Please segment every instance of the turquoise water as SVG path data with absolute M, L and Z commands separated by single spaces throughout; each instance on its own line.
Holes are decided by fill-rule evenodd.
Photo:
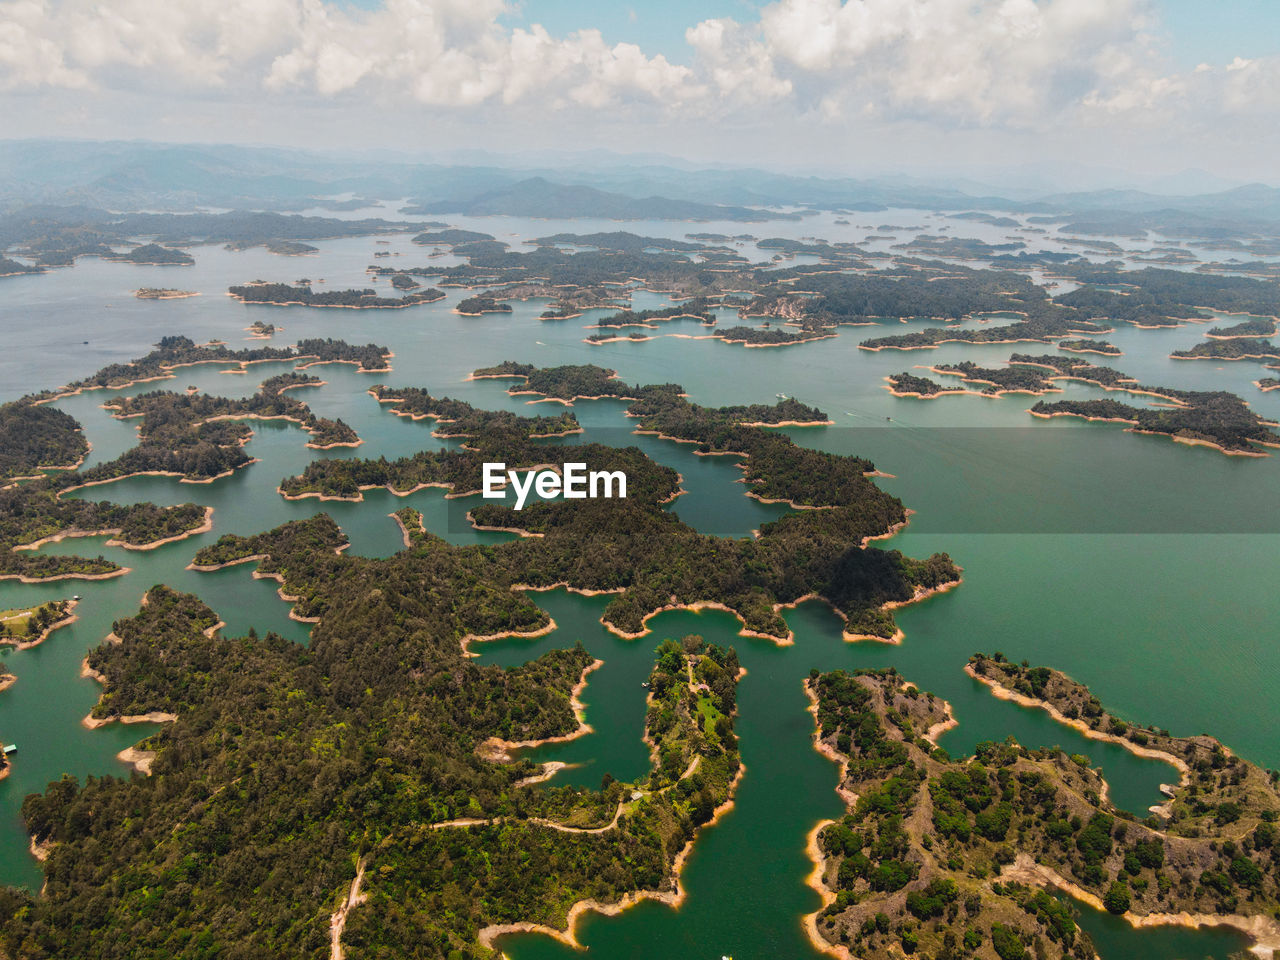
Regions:
M 1128 434 L 1115 425 L 1031 421 L 1028 397 L 902 400 L 882 389 L 884 375 L 938 362 L 1002 363 L 1011 351 L 1049 352 L 1039 344 L 870 353 L 856 344 L 885 330 L 844 327 L 837 338 L 776 351 L 663 336 L 648 342 L 588 346 L 583 320 L 539 322 L 543 301 L 516 303 L 513 315 L 461 318 L 448 310 L 465 292 L 451 290 L 445 303 L 401 311 L 363 312 L 245 306 L 222 295 L 228 285 L 251 279 L 326 278 L 326 287 L 364 286 L 373 249 L 391 249 L 404 267 L 428 262 L 404 237 L 377 248 L 371 238 L 325 242 L 312 258 L 196 247 L 194 268 L 141 267 L 90 260 L 49 275 L 0 279 L 5 315 L 0 385 L 6 400 L 140 355 L 166 333 L 250 345 L 242 328 L 260 318 L 284 328 L 275 341 L 320 335 L 387 344 L 396 354 L 390 374 L 361 374 L 345 364 L 311 368 L 327 385 L 295 393 L 321 415 L 346 419 L 366 442 L 355 450 L 317 453 L 294 425 L 260 423 L 247 450 L 261 461 L 207 486 L 143 476 L 80 492 L 121 502 L 197 502 L 215 507 L 213 532 L 145 553 L 105 547 L 101 540 L 67 540 L 44 550 L 107 555 L 132 569 L 117 580 L 28 585 L 0 581 L 0 609 L 82 593 L 78 621 L 33 650 L 0 654 L 19 682 L 0 696 L 0 739 L 20 744 L 11 776 L 0 784 L 0 881 L 36 888 L 41 880 L 18 815 L 22 798 L 62 774 L 128 774 L 114 754 L 146 734 L 147 726 L 82 728 L 100 688 L 78 674 L 81 659 L 155 582 L 196 592 L 228 621 L 229 632 L 274 630 L 306 643 L 307 627 L 291 620 L 271 581 L 253 581 L 246 566 L 208 574 L 184 570 L 197 549 L 227 532 L 250 534 L 324 509 L 340 523 L 359 555 L 388 556 L 402 543 L 391 512 L 407 504 L 423 511 L 427 528 L 457 543 L 498 542 L 510 535 L 470 530 L 464 514 L 479 498 L 447 499 L 436 489 L 400 498 L 378 489 L 357 504 L 283 501 L 275 485 L 320 456 L 398 456 L 454 442 L 432 438 L 430 422 L 395 417 L 366 393 L 374 383 L 421 386 L 489 408 L 536 412 L 497 381 L 466 381 L 469 370 L 508 358 L 545 364 L 593 362 L 616 368 L 629 383 L 681 381 L 698 404 L 763 402 L 782 392 L 825 409 L 835 426 L 790 431 L 802 445 L 870 457 L 895 478 L 878 481 L 916 511 L 910 527 L 887 544 L 916 557 L 945 549 L 966 569 L 963 587 L 897 613 L 907 638 L 900 646 L 843 643 L 836 618 L 819 603 L 788 612 L 797 643 L 787 648 L 736 636 L 738 622 L 728 614 L 673 612 L 652 619 L 650 636 L 626 642 L 597 622 L 606 600 L 554 591 L 533 596 L 555 617 L 559 630 L 535 641 L 504 641 L 479 648 L 485 661 L 512 664 L 579 640 L 605 662 L 583 693 L 594 734 L 534 754 L 572 764 L 553 781 L 594 787 L 606 771 L 626 780 L 645 770 L 643 682 L 660 639 L 692 632 L 736 647 L 749 673 L 741 684 L 739 729 L 746 771 L 734 811 L 700 837 L 681 879 L 689 897 L 679 910 L 648 902 L 616 918 L 585 918 L 578 936 L 602 956 L 811 957 L 799 921 L 819 900 L 805 885 L 804 837 L 818 820 L 840 814 L 835 767 L 811 749 L 812 726 L 799 683 L 811 668 L 895 666 L 908 678 L 950 700 L 961 724 L 941 741 L 955 755 L 1005 735 L 1086 754 L 1107 773 L 1116 803 L 1139 813 L 1155 801 L 1170 768 L 1079 737 L 1042 714 L 995 700 L 960 671 L 971 652 L 994 651 L 1067 670 L 1123 716 L 1185 734 L 1210 732 L 1264 767 L 1280 765 L 1274 730 L 1280 647 L 1270 641 L 1280 617 L 1275 503 L 1280 459 L 1248 460 Z M 686 492 L 669 508 L 703 532 L 740 537 L 784 511 L 746 498 L 733 457 L 696 457 L 688 446 L 630 434 L 623 402 L 593 400 L 574 407 L 587 432 L 564 442 L 633 443 L 682 473 Z M 1280 417 L 1280 394 L 1257 393 L 1258 364 L 1178 363 L 1167 355 L 1202 338 L 1203 327 L 1144 332 L 1125 327 L 1108 336 L 1126 355 L 1105 362 L 1153 383 L 1238 392 L 1260 412 Z M 1107 959 L 1223 956 L 1241 943 L 1223 932 L 1142 931 L 1087 912 L 1083 919 Z M 99 408 L 108 393 L 97 390 L 58 402 L 84 424 L 95 462 L 110 459 L 135 443 L 134 425 Z M 288 365 L 262 364 L 244 376 L 201 365 L 123 392 L 186 388 L 240 396 Z M 495 220 L 458 221 L 509 239 L 616 225 Z M 762 226 L 768 234 L 861 239 L 866 230 L 805 223 Z M 557 943 L 534 935 L 503 942 L 513 960 L 568 955 Z M 145 303 L 129 293 L 144 284 L 200 290 L 198 298 Z M 681 236 L 684 224 L 636 224 L 635 232 Z M 697 322 L 675 321 L 657 332 L 701 334 Z M 1093 388 L 1071 384 L 1062 396 L 1103 396 Z M 657 305 L 662 297 L 638 293 L 637 307 Z M 740 227 L 712 224 L 697 229 L 738 234 Z M 892 333 L 926 325 L 893 323 Z

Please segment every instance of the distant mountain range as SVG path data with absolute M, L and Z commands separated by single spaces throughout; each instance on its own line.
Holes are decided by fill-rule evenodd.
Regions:
M 1114 190 L 1008 197 L 983 192 L 983 185 L 963 180 L 965 190 L 911 179 L 867 179 L 797 176 L 752 169 L 697 169 L 691 166 L 592 156 L 587 163 L 556 169 L 513 166 L 424 163 L 393 154 L 382 160 L 282 148 L 161 144 L 140 142 L 24 140 L 0 142 L 0 212 L 36 203 L 82 204 L 116 211 L 226 209 L 294 211 L 310 208 L 351 209 L 361 202 L 389 204 L 392 213 L 409 200 L 409 214 L 519 215 L 525 217 L 758 221 L 795 218 L 794 210 L 875 211 L 891 208 L 1032 214 L 1100 232 L 1139 233 L 1150 228 L 1175 235 L 1222 236 L 1275 235 L 1280 226 L 1280 190 L 1259 183 L 1206 194 L 1171 196 L 1134 190 Z
M 710 220 L 753 222 L 782 219 L 800 220 L 799 214 L 733 205 L 710 204 L 658 196 L 638 198 L 579 184 L 565 185 L 550 182 L 545 177 L 533 177 L 468 199 L 430 202 L 405 208 L 407 214 L 452 215 L 508 215 L 537 218 L 597 218 L 617 220 Z

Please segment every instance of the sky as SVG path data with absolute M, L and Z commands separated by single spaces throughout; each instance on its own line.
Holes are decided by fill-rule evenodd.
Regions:
M 218 0 L 0 0 L 0 136 L 290 144 L 323 148 L 384 147 L 427 155 L 596 149 L 684 157 L 693 161 L 844 175 L 952 176 L 1062 186 L 1171 182 L 1188 169 L 1203 183 L 1280 182 L 1280 4 L 1274 0 L 653 0 Z

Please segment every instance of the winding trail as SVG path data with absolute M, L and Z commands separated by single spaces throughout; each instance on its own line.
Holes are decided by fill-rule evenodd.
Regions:
M 361 889 L 368 857 L 367 853 L 358 860 L 356 875 L 343 902 L 332 915 L 330 921 L 330 960 L 344 960 L 344 952 L 341 941 L 347 918 L 351 910 L 367 900 L 367 894 L 362 893 Z

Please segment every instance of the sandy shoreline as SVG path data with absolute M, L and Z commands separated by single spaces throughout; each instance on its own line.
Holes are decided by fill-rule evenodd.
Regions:
M 161 711 L 149 711 L 147 714 L 124 715 L 102 719 L 94 717 L 90 714 L 82 718 L 81 724 L 88 729 L 97 729 L 103 726 L 116 722 L 124 724 L 153 723 L 162 723 L 176 721 L 177 714 Z
M 670 891 L 644 890 L 627 893 L 618 902 L 605 904 L 595 900 L 585 900 L 574 903 L 566 915 L 566 929 L 562 931 L 543 924 L 527 922 L 493 925 L 483 928 L 479 934 L 479 943 L 492 950 L 497 950 L 496 942 L 500 937 L 515 933 L 535 932 L 545 934 L 574 949 L 585 950 L 586 946 L 576 939 L 575 930 L 578 920 L 589 911 L 608 916 L 614 916 L 645 900 L 656 900 L 678 909 L 684 901 L 687 893 L 679 884 L 680 875 L 699 835 L 719 822 L 734 806 L 737 788 L 746 772 L 746 765 L 741 765 L 729 787 L 727 799 L 715 809 L 711 818 L 699 828 L 674 859 L 670 876 L 675 888 Z
M 475 752 L 483 758 L 495 762 L 512 762 L 511 751 L 540 747 L 549 744 L 567 742 L 593 732 L 594 728 L 585 721 L 586 706 L 580 699 L 581 694 L 587 689 L 589 675 L 605 664 L 603 660 L 595 659 L 583 669 L 579 679 L 570 692 L 570 706 L 578 723 L 577 728 L 570 733 L 546 738 L 539 740 L 509 741 L 496 737 L 491 737 L 481 743 Z
M 698 601 L 689 603 L 673 603 L 664 605 L 651 611 L 641 619 L 642 631 L 634 633 L 627 633 L 601 617 L 600 622 L 612 633 L 624 639 L 633 640 L 646 636 L 653 632 L 647 625 L 649 620 L 663 613 L 678 610 L 697 612 L 708 609 L 723 611 L 731 614 L 743 624 L 738 633 L 739 636 L 770 640 L 779 646 L 791 646 L 794 642 L 794 636 L 790 630 L 786 636 L 779 636 L 750 630 L 745 619 L 734 609 L 722 603 L 714 601 Z
M 1236 914 L 1157 913 L 1141 915 L 1125 912 L 1122 918 L 1134 929 L 1159 926 L 1179 926 L 1191 929 L 1206 927 L 1227 927 L 1238 931 L 1254 942 L 1251 951 L 1263 957 L 1280 948 L 1280 921 L 1264 915 L 1245 916 Z M 1063 877 L 1054 870 L 1036 862 L 1025 853 L 1019 853 L 1015 861 L 1001 872 L 1000 877 L 1042 887 L 1053 887 L 1100 912 L 1106 911 L 1103 902 L 1096 894 Z
M 1083 720 L 1066 717 L 1051 703 L 1009 689 L 993 678 L 978 674 L 971 663 L 965 666 L 965 673 L 991 690 L 993 696 L 1026 707 L 1040 709 L 1046 712 L 1057 722 L 1073 729 L 1089 739 L 1118 745 L 1136 756 L 1165 762 L 1179 771 L 1181 787 L 1189 783 L 1190 769 L 1184 760 L 1168 752 L 1141 746 L 1123 737 L 1097 730 L 1089 726 Z
M 477 657 L 481 655 L 469 649 L 471 644 L 510 638 L 519 639 L 534 639 L 549 634 L 558 628 L 554 619 L 548 615 L 548 623 L 543 627 L 530 631 L 523 631 L 509 630 L 487 635 L 468 634 L 460 640 L 463 657 Z
M 1204 439 L 1187 437 L 1156 431 L 1137 429 L 1138 420 L 1124 417 L 1095 417 L 1069 411 L 1060 410 L 1049 413 L 1028 410 L 1029 415 L 1042 419 L 1050 419 L 1056 417 L 1072 417 L 1090 422 L 1109 422 L 1130 424 L 1129 428 L 1124 432 L 1151 436 L 1166 437 L 1176 442 L 1192 446 L 1204 446 L 1228 456 L 1238 456 L 1256 458 L 1266 458 L 1271 455 L 1261 451 L 1228 449 L 1217 443 Z M 1262 441 L 1251 441 L 1270 446 L 1276 446 Z
M 932 596 L 945 593 L 963 584 L 963 576 L 931 588 L 917 587 L 912 597 L 902 601 L 889 601 L 881 605 L 878 609 L 883 612 L 891 611 L 912 604 L 920 602 Z M 891 637 L 883 637 L 878 635 L 850 633 L 846 628 L 842 638 L 847 642 L 855 642 L 870 641 L 898 645 L 905 639 L 905 632 L 899 626 Z
M 825 884 L 826 859 L 819 842 L 819 835 L 825 827 L 837 821 L 825 818 L 815 825 L 806 837 L 806 853 L 814 867 L 806 878 L 806 884 L 822 898 L 820 909 L 803 917 L 803 926 L 812 946 L 823 953 L 844 960 L 853 960 L 851 953 L 843 945 L 829 943 L 817 930 L 817 918 L 836 898 L 836 893 Z M 810 683 L 806 680 L 802 685 L 809 704 L 807 709 L 813 720 L 812 743 L 817 752 L 838 766 L 838 778 L 835 791 L 850 812 L 855 806 L 859 797 L 844 786 L 849 764 L 849 759 L 824 742 L 818 718 L 819 701 Z
M 11 646 L 20 651 L 32 648 L 42 643 L 56 630 L 76 622 L 79 618 L 73 613 L 79 602 L 73 599 L 65 602 L 64 617 L 48 626 L 36 637 L 30 640 L 20 641 L 9 639 L 0 640 L 0 645 L 6 645 Z

